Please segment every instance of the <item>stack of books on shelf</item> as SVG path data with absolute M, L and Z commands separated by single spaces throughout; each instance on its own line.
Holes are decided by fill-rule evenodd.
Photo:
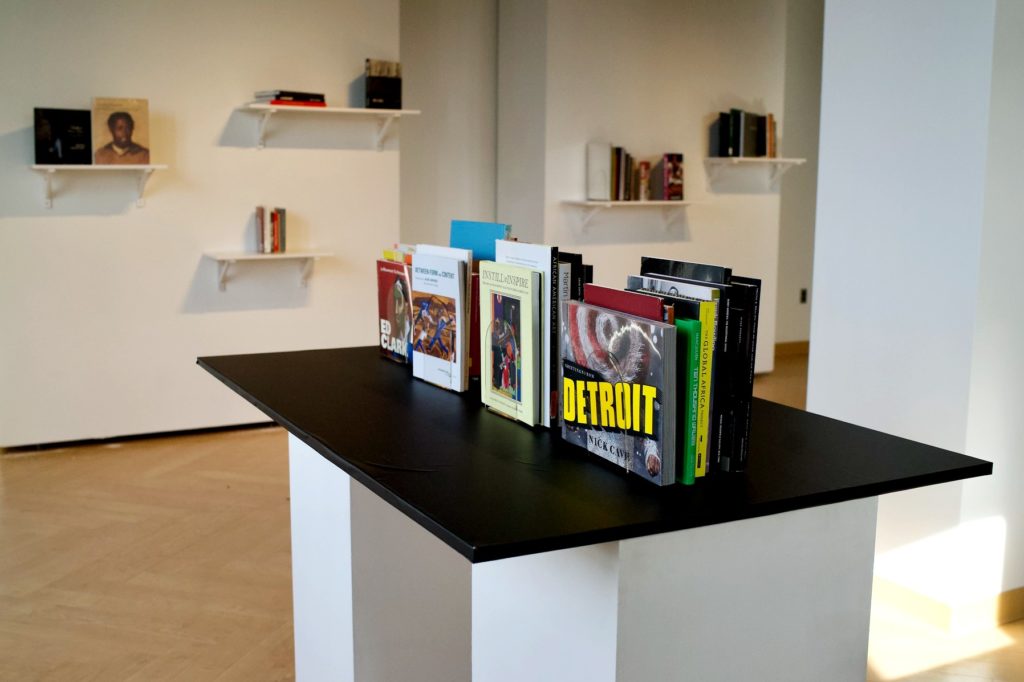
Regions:
M 720 112 L 717 119 L 712 123 L 710 131 L 709 148 L 711 157 L 764 157 L 777 158 L 776 127 L 774 115 L 770 113 L 763 115 L 748 112 L 735 108 L 727 112 Z
M 323 93 L 313 93 L 278 89 L 272 90 L 258 91 L 254 93 L 254 103 L 284 106 L 309 107 L 326 107 L 325 97 Z
M 272 209 L 268 212 L 264 206 L 257 206 L 255 212 L 256 252 L 266 254 L 286 252 L 287 218 L 286 209 L 278 207 Z
M 592 142 L 587 145 L 587 199 L 602 201 L 682 201 L 684 197 L 684 173 L 683 168 L 684 156 L 680 153 L 665 153 L 655 160 L 638 160 L 621 147 L 602 142 Z
M 378 263 L 379 330 L 382 356 L 412 366 L 414 376 L 454 391 L 468 391 L 470 377 L 478 378 L 481 401 L 490 411 L 528 425 L 558 429 L 565 440 L 657 485 L 692 484 L 715 473 L 744 471 L 749 457 L 753 381 L 761 280 L 734 275 L 727 267 L 649 257 L 642 258 L 638 274 L 628 276 L 624 290 L 593 285 L 593 268 L 584 264 L 582 255 L 560 251 L 556 246 L 515 242 L 507 224 L 452 221 L 450 245 L 394 245 Z

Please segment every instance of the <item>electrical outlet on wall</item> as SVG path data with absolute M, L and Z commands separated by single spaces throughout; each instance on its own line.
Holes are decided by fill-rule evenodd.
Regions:
M 800 303 L 802 304 L 806 304 L 807 302 L 807 295 L 808 291 L 805 287 L 800 290 Z

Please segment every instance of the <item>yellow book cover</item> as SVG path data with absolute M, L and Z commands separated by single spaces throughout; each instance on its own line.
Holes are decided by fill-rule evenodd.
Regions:
M 704 477 L 707 473 L 709 443 L 709 430 L 711 407 L 712 367 L 718 300 L 700 302 L 701 341 L 697 420 L 698 426 L 695 477 Z

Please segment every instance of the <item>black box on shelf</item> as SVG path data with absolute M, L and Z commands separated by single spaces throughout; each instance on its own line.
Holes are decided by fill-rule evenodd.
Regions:
M 365 107 L 376 109 L 401 109 L 401 85 L 402 79 L 398 77 L 374 76 L 367 75 L 365 79 L 366 83 L 365 96 Z

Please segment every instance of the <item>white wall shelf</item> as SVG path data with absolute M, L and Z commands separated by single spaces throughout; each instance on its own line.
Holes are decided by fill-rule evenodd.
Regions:
M 381 150 L 386 136 L 393 121 L 404 116 L 420 115 L 420 110 L 406 110 L 299 106 L 273 105 L 262 103 L 248 103 L 238 110 L 255 113 L 259 116 L 257 123 L 257 148 L 264 149 L 269 120 L 277 113 L 319 116 L 335 116 L 344 118 L 371 119 L 376 121 L 375 145 L 377 150 Z
M 770 171 L 770 184 L 773 189 L 777 189 L 782 175 L 791 168 L 805 164 L 807 159 L 799 158 L 740 157 L 706 157 L 704 161 L 707 174 L 707 181 L 709 185 L 713 184 L 718 178 L 723 167 L 734 166 L 757 167 L 768 167 Z
M 137 192 L 136 205 L 140 207 L 144 206 L 144 188 L 149 178 L 155 170 L 167 170 L 167 165 L 50 165 L 37 164 L 31 166 L 32 170 L 42 173 L 44 181 L 44 206 L 49 209 L 53 207 L 53 179 L 57 172 L 133 172 L 138 174 L 137 181 Z
M 218 288 L 222 291 L 226 290 L 229 269 L 234 264 L 241 262 L 265 262 L 287 260 L 299 260 L 301 265 L 300 276 L 300 284 L 305 287 L 312 272 L 313 265 L 316 260 L 334 256 L 332 252 L 314 251 L 297 251 L 293 252 L 270 253 L 242 252 L 206 252 L 202 254 L 207 258 L 216 262 L 218 270 L 217 274 Z
M 581 225 L 582 229 L 586 230 L 594 216 L 604 210 L 617 209 L 634 209 L 655 207 L 661 209 L 663 226 L 667 230 L 670 224 L 680 216 L 687 206 L 691 205 L 696 202 L 688 201 L 656 200 L 644 201 L 568 200 L 561 202 L 565 205 L 576 207 L 582 210 Z

